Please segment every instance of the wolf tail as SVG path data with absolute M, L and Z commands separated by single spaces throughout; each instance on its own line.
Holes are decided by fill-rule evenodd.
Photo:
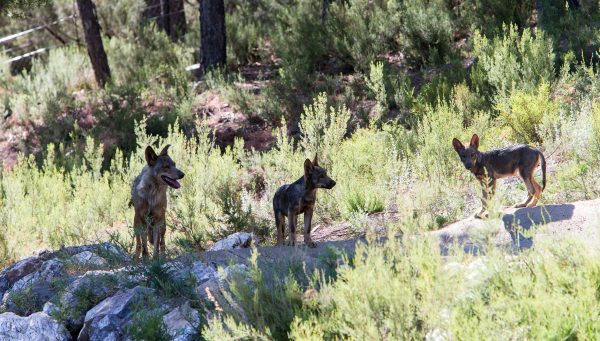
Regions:
M 542 173 L 542 190 L 544 190 L 546 186 L 546 160 L 542 152 L 540 152 L 541 165 Z

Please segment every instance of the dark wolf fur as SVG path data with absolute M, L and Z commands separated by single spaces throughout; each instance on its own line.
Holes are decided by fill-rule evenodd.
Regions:
M 304 163 L 304 176 L 300 178 L 294 183 L 281 186 L 276 192 L 273 199 L 273 206 L 277 230 L 277 245 L 284 244 L 285 220 L 287 216 L 290 233 L 289 240 L 287 244 L 291 246 L 295 245 L 296 235 L 297 215 L 304 213 L 304 241 L 307 246 L 312 247 L 317 247 L 310 237 L 311 229 L 311 224 L 316 198 L 316 192 L 318 188 L 332 189 L 337 183 L 327 175 L 327 171 L 318 165 L 317 157 L 315 156 L 313 163 L 307 158 Z
M 160 252 L 165 252 L 165 243 L 164 238 L 166 230 L 165 216 L 167 205 L 167 197 L 166 192 L 168 187 L 177 188 L 181 187 L 178 180 L 184 177 L 184 173 L 175 167 L 176 165 L 168 154 L 168 149 L 171 145 L 166 145 L 158 155 L 155 152 L 149 145 L 145 151 L 145 157 L 147 164 L 136 178 L 132 186 L 131 193 L 131 201 L 135 209 L 134 224 L 134 230 L 136 241 L 136 253 L 135 258 L 139 261 L 140 251 L 145 259 L 148 255 L 147 239 L 151 239 L 153 246 L 153 255 L 156 259 Z
M 479 138 L 477 134 L 473 134 L 469 146 L 465 147 L 458 139 L 454 138 L 452 142 L 454 148 L 460 157 L 466 169 L 470 170 L 480 182 L 483 188 L 482 195 L 482 211 L 475 216 L 481 218 L 487 215 L 488 197 L 494 194 L 497 179 L 515 175 L 521 177 L 525 184 L 529 194 L 527 199 L 522 203 L 514 207 L 531 207 L 536 206 L 546 185 L 546 161 L 544 155 L 538 150 L 526 145 L 515 145 L 501 149 L 484 152 L 478 151 L 479 143 Z M 542 187 L 537 183 L 534 177 L 534 171 L 541 162 L 542 173 Z

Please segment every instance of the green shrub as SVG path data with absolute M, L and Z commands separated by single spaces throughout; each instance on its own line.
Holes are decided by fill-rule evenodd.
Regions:
M 399 42 L 408 58 L 420 64 L 439 64 L 448 62 L 454 53 L 452 34 L 454 29 L 451 18 L 451 14 L 446 1 L 438 0 L 418 0 L 416 1 L 407 1 L 403 2 Z
M 257 264 L 258 251 L 254 250 L 252 254 L 248 277 L 245 272 L 235 273 L 229 283 L 231 294 L 238 307 L 227 312 L 238 321 L 244 321 L 247 327 L 238 327 L 233 330 L 225 331 L 221 321 L 216 319 L 210 322 L 208 327 L 203 331 L 203 335 L 212 335 L 213 339 L 232 339 L 237 333 L 252 335 L 251 339 L 261 339 L 265 337 L 277 340 L 287 340 L 291 322 L 302 304 L 302 290 L 293 275 L 289 273 L 284 279 L 277 275 L 267 278 Z M 230 320 L 225 319 L 227 325 L 237 326 Z
M 165 341 L 172 340 L 171 336 L 167 333 L 166 327 L 163 321 L 163 314 L 161 314 L 159 310 L 149 310 L 146 306 L 144 309 L 139 311 L 134 314 L 130 323 L 131 324 L 126 325 L 126 333 L 132 340 L 141 341 L 148 340 Z
M 425 339 L 436 335 L 446 338 L 542 339 L 575 337 L 579 339 L 592 339 L 599 332 L 594 315 L 588 312 L 598 308 L 598 302 L 595 298 L 600 272 L 600 265 L 597 259 L 588 255 L 587 250 L 580 245 L 565 241 L 546 243 L 529 252 L 520 254 L 515 258 L 497 250 L 477 258 L 452 255 L 444 262 L 440 256 L 436 239 L 430 243 L 406 238 L 401 244 L 391 240 L 382 246 L 359 246 L 353 267 L 338 268 L 338 281 L 324 284 L 310 300 L 305 300 L 305 313 L 296 315 L 289 337 L 296 340 L 337 339 Z
M 114 83 L 118 86 L 133 89 L 137 94 L 150 99 L 175 100 L 188 94 L 189 83 L 192 75 L 184 69 L 192 63 L 192 54 L 181 46 L 174 44 L 166 34 L 152 26 L 143 28 L 136 39 L 122 39 L 118 37 L 114 37 L 105 44 Z
M 530 29 L 525 29 L 522 33 L 513 25 L 503 26 L 502 35 L 490 39 L 476 32 L 474 39 L 474 49 L 473 53 L 478 59 L 474 72 L 475 78 L 471 77 L 476 86 L 484 87 L 483 82 L 487 83 L 498 96 L 506 98 L 512 89 L 522 90 L 532 90 L 538 87 L 543 81 L 550 82 L 554 79 L 554 62 L 555 56 L 552 45 L 552 40 L 541 30 L 537 30 L 534 35 Z
M 66 111 L 75 105 L 75 100 L 72 93 L 81 89 L 89 89 L 93 80 L 93 74 L 85 51 L 72 47 L 50 50 L 47 63 L 40 60 L 34 60 L 31 71 L 18 76 L 12 79 L 5 85 L 9 92 L 2 94 L 7 98 L 8 106 L 5 110 L 11 111 L 19 120 L 24 121 L 42 119 L 45 123 L 50 124 Z
M 544 29 L 549 35 L 553 37 L 555 46 L 560 52 L 573 51 L 577 57 L 581 57 L 587 47 L 589 49 L 584 59 L 590 59 L 590 52 L 595 52 L 588 47 L 597 46 L 600 42 L 600 37 L 596 26 L 595 25 L 600 19 L 600 6 L 597 2 L 591 1 L 578 1 L 579 8 L 574 7 L 567 1 L 557 1 L 545 0 L 540 2 L 543 9 L 539 16 L 538 25 Z
M 348 1 L 332 1 L 329 6 L 328 29 L 337 55 L 358 70 L 368 70 L 370 63 L 382 54 L 390 50 L 396 50 L 399 46 L 396 40 L 399 33 L 403 13 L 399 2 L 384 0 L 378 1 L 356 0 Z
M 517 0 L 466 0 L 459 3 L 457 10 L 459 13 L 461 23 L 465 26 L 465 29 L 478 30 L 489 36 L 501 32 L 504 24 L 509 25 L 514 24 L 522 31 L 527 25 L 528 21 L 531 17 L 536 4 L 534 0 L 527 0 L 523 1 Z
M 310 157 L 318 155 L 320 164 L 328 167 L 331 163 L 331 158 L 330 154 L 342 141 L 347 132 L 348 124 L 350 117 L 350 112 L 346 107 L 336 108 L 327 105 L 327 97 L 324 92 L 316 97 L 313 104 L 305 106 L 304 111 L 301 117 L 300 126 L 303 135 L 301 144 L 305 154 Z
M 539 87 L 533 93 L 525 90 L 515 90 L 511 92 L 506 102 L 501 102 L 497 104 L 497 109 L 500 114 L 499 118 L 512 129 L 518 140 L 527 143 L 538 143 L 543 142 L 539 132 L 543 126 L 553 126 L 558 118 L 559 105 L 551 99 L 550 89 L 548 83 L 541 83 Z

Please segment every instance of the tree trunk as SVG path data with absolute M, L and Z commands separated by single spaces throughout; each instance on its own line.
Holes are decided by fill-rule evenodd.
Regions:
M 83 27 L 87 49 L 97 82 L 100 87 L 104 87 L 111 77 L 107 57 L 103 45 L 102 38 L 100 32 L 100 28 L 95 10 L 95 7 L 92 0 L 77 0 L 77 3 Z
M 169 27 L 170 25 L 169 34 L 172 40 L 173 41 L 177 41 L 185 34 L 187 29 L 184 8 L 184 0 L 169 0 Z
M 159 28 L 165 32 L 166 34 L 170 36 L 169 9 L 169 0 L 159 0 L 160 2 L 160 15 L 157 19 L 157 23 Z
M 201 30 L 201 67 L 204 72 L 214 67 L 224 66 L 226 62 L 226 42 L 225 19 L 224 0 L 200 0 Z

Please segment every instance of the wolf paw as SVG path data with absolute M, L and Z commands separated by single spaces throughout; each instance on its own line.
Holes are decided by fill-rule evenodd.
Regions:
M 520 203 L 522 204 L 518 204 L 513 207 L 517 208 L 523 208 L 528 206 L 524 203 Z

